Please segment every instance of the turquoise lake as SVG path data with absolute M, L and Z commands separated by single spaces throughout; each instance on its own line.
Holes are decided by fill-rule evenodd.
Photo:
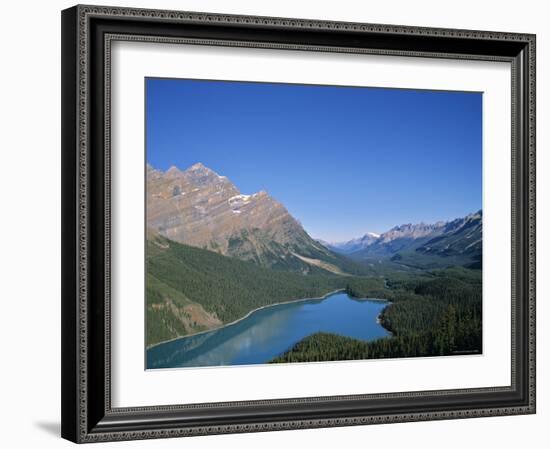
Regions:
M 147 369 L 166 368 L 235 365 L 264 364 L 289 349 L 303 338 L 317 332 L 326 332 L 368 341 L 391 335 L 377 321 L 377 317 L 387 305 L 386 301 L 353 298 L 341 291 L 321 299 L 311 299 L 270 306 L 255 311 L 245 318 L 233 324 L 200 334 L 184 337 L 157 345 L 147 350 Z

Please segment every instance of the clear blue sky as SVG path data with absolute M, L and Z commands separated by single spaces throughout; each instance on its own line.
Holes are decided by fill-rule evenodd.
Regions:
M 183 170 L 198 161 L 230 179 L 245 195 L 264 190 L 285 205 L 291 214 L 300 221 L 311 236 L 331 241 L 343 240 L 362 235 L 367 231 L 382 232 L 398 224 L 447 220 L 480 210 L 482 203 L 482 93 L 474 93 L 390 89 L 164 79 L 146 79 L 146 139 L 147 161 L 162 171 L 174 164 Z

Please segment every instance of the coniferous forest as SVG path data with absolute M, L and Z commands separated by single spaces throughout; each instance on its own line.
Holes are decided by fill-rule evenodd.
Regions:
M 391 267 L 375 276 L 341 276 L 328 273 L 304 275 L 291 272 L 266 269 L 254 263 L 230 258 L 202 249 L 180 244 L 158 236 L 148 242 L 147 324 L 147 343 L 151 345 L 172 338 L 218 327 L 241 318 L 251 311 L 262 306 L 304 298 L 320 297 L 336 290 L 345 290 L 351 297 L 387 299 L 389 303 L 378 316 L 379 323 L 390 332 L 390 336 L 368 342 L 334 334 L 318 333 L 308 336 L 271 361 L 272 363 L 321 361 L 400 357 L 432 356 L 482 353 L 482 325 L 481 270 L 462 267 L 415 271 L 396 271 Z
M 382 325 L 391 332 L 392 336 L 368 342 L 358 340 L 333 334 L 319 333 L 307 337 L 283 354 L 273 360 L 272 363 L 291 362 L 302 362 L 403 357 L 434 356 L 482 353 L 482 332 L 481 271 L 462 268 L 456 269 L 438 270 L 430 273 L 434 278 L 416 279 L 412 276 L 392 281 L 385 296 L 393 302 L 384 309 L 379 318 Z M 349 287 L 348 291 L 360 297 L 368 292 Z

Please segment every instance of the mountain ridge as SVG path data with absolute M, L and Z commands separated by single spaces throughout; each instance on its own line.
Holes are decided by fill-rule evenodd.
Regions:
M 251 260 L 264 267 L 312 274 L 321 271 L 336 274 L 361 272 L 365 269 L 334 253 L 310 237 L 300 224 L 282 204 L 263 190 L 250 194 L 243 194 L 228 178 L 217 173 L 199 162 L 184 170 L 172 166 L 164 172 L 147 164 L 147 227 L 157 233 L 176 242 L 205 249 L 243 260 Z
M 331 249 L 355 260 L 388 259 L 395 261 L 414 263 L 414 258 L 438 256 L 442 258 L 441 264 L 446 262 L 442 259 L 454 257 L 459 262 L 476 266 L 481 262 L 482 242 L 482 210 L 448 221 L 439 221 L 432 224 L 422 222 L 414 224 L 410 223 L 397 225 L 373 239 L 369 234 L 338 244 L 329 244 Z

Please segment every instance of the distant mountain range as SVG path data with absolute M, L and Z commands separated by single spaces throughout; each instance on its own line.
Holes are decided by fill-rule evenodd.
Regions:
M 376 241 L 380 236 L 379 234 L 369 232 L 364 235 L 360 237 L 352 239 L 348 241 L 338 242 L 333 243 L 318 239 L 318 242 L 330 249 L 343 254 L 347 254 L 356 252 L 366 248 Z
M 456 264 L 477 267 L 481 266 L 482 252 L 482 210 L 465 217 L 446 222 L 442 221 L 432 224 L 405 224 L 396 226 L 388 231 L 379 235 L 368 233 L 361 237 L 344 242 L 334 243 L 323 243 L 331 250 L 345 255 L 355 260 L 369 261 L 384 259 L 415 265 L 437 265 L 433 256 L 440 257 L 439 265 L 445 265 Z
M 333 252 L 309 236 L 298 221 L 292 217 L 284 206 L 264 191 L 248 195 L 242 194 L 228 178 L 219 175 L 198 162 L 184 171 L 173 166 L 164 172 L 147 165 L 147 225 L 149 233 L 158 234 L 176 242 L 209 250 L 227 256 L 253 261 L 263 267 L 311 274 L 320 272 L 365 274 L 365 268 Z

